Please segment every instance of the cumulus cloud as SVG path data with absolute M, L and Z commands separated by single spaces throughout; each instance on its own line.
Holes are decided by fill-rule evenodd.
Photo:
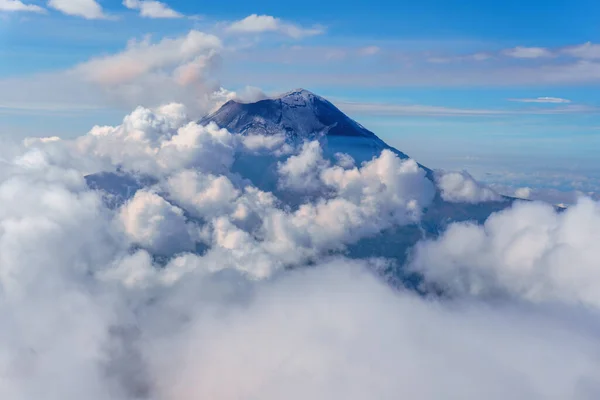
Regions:
M 376 273 L 394 264 L 381 258 L 348 259 L 345 252 L 350 244 L 407 224 L 419 230 L 424 210 L 434 205 L 435 186 L 414 160 L 403 160 L 388 150 L 359 165 L 347 154 L 325 158 L 319 142 L 287 143 L 284 137 L 237 136 L 214 125 L 201 126 L 190 120 L 183 105 L 171 104 L 153 109 L 138 107 L 117 126 L 94 127 L 88 134 L 72 140 L 32 139 L 15 149 L 2 146 L 0 170 L 0 338 L 0 397 L 14 399 L 168 400 L 173 398 L 350 399 L 407 397 L 426 400 L 444 397 L 505 399 L 596 398 L 600 392 L 597 311 L 599 304 L 595 244 L 600 236 L 600 206 L 588 199 L 561 213 L 538 203 L 518 204 L 489 218 L 485 225 L 453 224 L 439 238 L 431 237 L 417 245 L 408 268 L 420 274 L 423 286 L 436 288 L 425 297 L 388 284 Z M 299 200 L 294 205 L 263 189 L 233 166 L 243 156 L 268 155 L 276 181 Z M 104 190 L 134 188 L 122 202 L 108 204 L 105 193 L 89 189 L 84 174 L 93 170 L 114 172 Z M 485 191 L 461 173 L 449 193 L 463 200 L 486 198 Z
M 318 141 L 304 142 L 299 154 L 293 155 L 278 166 L 280 177 L 280 186 L 285 189 L 290 189 L 298 191 L 312 191 L 321 189 L 323 185 L 320 179 L 320 172 L 330 164 L 323 158 L 323 151 L 321 146 Z
M 595 289 L 600 275 L 596 263 L 598 257 L 595 239 L 599 236 L 598 223 L 600 219 L 600 206 L 591 200 L 582 198 L 579 203 L 559 213 L 551 205 L 533 202 L 518 203 L 508 210 L 491 216 L 483 226 L 468 224 L 453 224 L 439 239 L 422 243 L 416 249 L 413 267 L 423 273 L 427 281 L 440 285 L 449 292 L 482 296 L 510 295 L 536 302 L 559 302 L 569 304 L 585 304 L 598 308 L 600 300 Z
M 321 27 L 317 27 L 305 28 L 291 23 L 285 22 L 278 18 L 272 17 L 274 16 L 252 14 L 241 20 L 233 22 L 226 27 L 226 31 L 233 33 L 252 33 L 277 32 L 288 36 L 295 39 L 299 39 L 304 37 L 318 35 L 324 33 L 324 29 Z
M 169 6 L 162 2 L 153 0 L 124 0 L 123 5 L 129 9 L 135 10 L 139 10 L 140 16 L 148 18 L 180 18 L 184 16 L 182 14 L 170 8 Z
M 233 162 L 234 152 L 240 141 L 227 131 L 219 128 L 214 124 L 202 126 L 188 120 L 181 105 L 174 105 L 153 110 L 139 107 L 131 114 L 125 117 L 122 124 L 118 126 L 96 126 L 88 134 L 77 139 L 73 144 L 80 152 L 89 154 L 109 165 L 117 166 L 126 171 L 156 176 L 161 176 L 183 168 L 193 167 L 208 171 L 222 172 L 227 171 Z
M 158 195 L 149 191 L 141 190 L 136 192 L 133 198 L 120 208 L 119 219 L 124 230 L 133 243 L 140 245 L 156 254 L 169 254 L 194 250 L 193 240 L 191 230 L 187 225 L 183 210 L 170 204 Z
M 109 17 L 104 12 L 101 5 L 96 0 L 48 0 L 48 6 L 67 15 L 81 17 L 87 19 L 105 19 Z
M 492 189 L 478 182 L 466 171 L 458 172 L 454 172 L 436 171 L 436 183 L 441 192 L 441 196 L 445 201 L 452 202 L 477 203 L 491 201 L 503 201 L 502 197 Z
M 37 5 L 31 4 L 26 4 L 19 0 L 0 0 L 0 11 L 13 12 L 26 12 L 45 13 L 46 11 L 44 8 Z

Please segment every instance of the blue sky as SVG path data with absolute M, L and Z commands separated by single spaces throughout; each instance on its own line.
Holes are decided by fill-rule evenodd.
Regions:
M 596 95 L 600 80 L 600 2 L 588 0 L 566 1 L 381 1 L 377 2 L 305 1 L 222 2 L 114 0 L 0 0 L 0 135 L 3 139 L 53 135 L 72 136 L 85 133 L 95 124 L 115 124 L 136 105 L 155 106 L 162 102 L 179 101 L 201 114 L 214 105 L 210 93 L 220 87 L 240 94 L 248 86 L 273 94 L 302 86 L 326 97 L 390 143 L 433 168 L 469 169 L 477 177 L 495 183 L 590 191 L 600 190 L 600 167 L 595 159 L 600 146 L 600 101 Z M 193 51 L 170 52 L 186 38 L 195 45 Z

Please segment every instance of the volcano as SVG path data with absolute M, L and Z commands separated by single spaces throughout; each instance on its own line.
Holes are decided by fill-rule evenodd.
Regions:
M 232 133 L 244 135 L 269 135 L 284 134 L 289 142 L 297 143 L 307 140 L 319 140 L 324 150 L 325 154 L 331 157 L 336 153 L 343 153 L 351 155 L 358 163 L 367 161 L 379 155 L 383 149 L 387 149 L 393 152 L 403 159 L 410 158 L 406 154 L 388 145 L 376 135 L 346 115 L 329 101 L 324 98 L 304 89 L 297 89 L 286 93 L 276 98 L 262 100 L 252 103 L 243 103 L 231 100 L 226 103 L 215 112 L 201 119 L 198 123 L 206 125 L 212 122 Z M 428 168 L 421 166 L 429 172 Z

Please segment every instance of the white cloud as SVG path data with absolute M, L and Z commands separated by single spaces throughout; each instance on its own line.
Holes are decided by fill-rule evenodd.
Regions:
M 126 105 L 143 104 L 155 106 L 167 101 L 184 103 L 201 115 L 214 105 L 213 93 L 219 88 L 218 84 L 210 79 L 210 74 L 219 63 L 219 54 L 223 44 L 217 36 L 193 30 L 182 36 L 173 38 L 165 38 L 153 44 L 148 36 L 141 41 L 131 40 L 124 51 L 115 54 L 91 59 L 74 67 L 68 74 L 73 78 L 97 86 L 108 98 Z
M 350 113 L 360 113 L 374 115 L 418 115 L 441 116 L 470 116 L 493 115 L 504 115 L 511 112 L 506 110 L 455 108 L 450 107 L 412 104 L 396 104 L 374 103 L 367 103 L 340 101 L 335 103 L 344 111 Z
M 177 38 L 165 38 L 157 43 L 151 43 L 149 36 L 141 41 L 131 40 L 124 51 L 113 55 L 96 58 L 78 65 L 74 70 L 88 80 L 101 84 L 112 85 L 129 82 L 151 72 L 165 68 L 180 68 L 179 74 L 192 73 L 188 71 L 183 72 L 182 68 L 194 69 L 198 66 L 203 69 L 204 64 L 197 65 L 197 62 L 210 58 L 214 51 L 221 48 L 221 41 L 215 36 L 192 30 L 185 35 Z M 190 83 L 187 78 L 182 84 Z
M 169 6 L 162 2 L 153 0 L 124 0 L 123 3 L 124 6 L 130 9 L 139 10 L 140 16 L 148 18 L 180 18 L 184 16 L 182 14 L 170 8 Z
M 574 190 L 561 190 L 549 187 L 536 187 L 532 186 L 518 187 L 508 185 L 496 184 L 491 185 L 498 193 L 502 193 L 519 198 L 524 199 L 540 201 L 555 205 L 571 205 L 575 204 L 583 197 L 588 197 L 596 200 L 600 199 L 599 193 L 594 191 Z M 572 181 L 573 177 L 566 177 L 567 183 Z M 556 177 L 552 177 L 555 181 L 560 178 Z
M 519 46 L 509 49 L 503 50 L 503 54 L 510 57 L 517 58 L 528 59 L 543 58 L 552 57 L 553 53 L 549 50 L 545 48 L 539 47 L 526 47 Z
M 411 115 L 418 116 L 448 116 L 465 117 L 488 116 L 533 115 L 566 114 L 588 113 L 597 111 L 596 107 L 581 105 L 568 105 L 570 100 L 565 99 L 541 97 L 536 99 L 507 99 L 511 101 L 535 103 L 566 104 L 561 107 L 542 107 L 522 109 L 512 109 L 460 108 L 414 104 L 372 103 L 368 103 L 341 101 L 335 101 L 336 105 L 342 110 L 350 114 L 401 116 Z
M 532 189 L 528 187 L 522 187 L 515 190 L 514 195 L 518 198 L 525 199 L 529 199 L 531 195 Z
M 600 45 L 589 42 L 583 44 L 574 46 L 567 47 L 562 49 L 562 53 L 566 54 L 573 57 L 584 59 L 600 59 Z
M 193 301 L 196 311 L 189 314 L 192 320 L 170 341 L 162 340 L 150 355 L 151 375 L 163 377 L 155 385 L 159 398 L 217 398 L 222 399 L 249 398 L 259 395 L 261 399 L 321 399 L 408 398 L 426 400 L 452 397 L 467 399 L 539 399 L 555 396 L 570 398 L 592 396 L 597 392 L 596 359 L 586 349 L 596 348 L 593 333 L 581 334 L 564 329 L 567 323 L 508 308 L 491 308 L 453 304 L 449 306 L 388 290 L 359 264 L 337 261 L 303 271 L 295 271 L 268 284 L 249 288 L 238 284 L 237 292 L 248 293 L 237 302 L 201 300 Z M 190 297 L 173 295 L 172 303 L 179 304 Z
M 466 171 L 458 172 L 453 172 L 437 171 L 435 177 L 437 185 L 441 192 L 441 196 L 445 201 L 452 202 L 477 203 L 491 201 L 503 201 L 502 197 L 492 189 L 478 182 Z
M 133 243 L 140 245 L 156 254 L 171 254 L 179 252 L 194 250 L 194 244 L 192 228 L 187 225 L 183 210 L 170 204 L 155 193 L 139 190 L 132 199 L 122 206 L 119 212 L 119 218 L 125 232 Z
M 571 100 L 562 98 L 552 97 L 539 97 L 535 98 L 512 98 L 507 100 L 515 102 L 534 103 L 543 103 L 562 104 L 571 103 Z
M 322 189 L 323 185 L 320 179 L 320 174 L 324 168 L 328 167 L 329 163 L 323 158 L 323 149 L 318 141 L 304 142 L 300 153 L 292 156 L 278 166 L 278 171 L 281 178 L 279 183 L 282 188 L 287 189 L 310 192 Z
M 240 146 L 237 139 L 227 131 L 212 124 L 201 126 L 194 122 L 190 122 L 182 105 L 174 104 L 153 110 L 139 107 L 124 119 L 120 126 L 96 126 L 86 135 L 74 140 L 77 151 L 105 161 L 109 165 L 118 166 L 127 171 L 162 177 L 177 170 L 192 167 L 213 172 L 224 172 L 230 168 L 236 148 Z
M 489 219 L 484 226 L 456 224 L 440 237 L 419 244 L 411 267 L 424 274 L 425 282 L 446 290 L 441 298 L 418 296 L 400 288 L 391 288 L 373 272 L 392 266 L 386 260 L 350 260 L 339 254 L 348 244 L 393 227 L 420 221 L 422 209 L 431 205 L 435 188 L 413 160 L 402 160 L 389 151 L 359 166 L 338 154 L 338 164 L 324 161 L 313 143 L 300 148 L 281 179 L 312 175 L 325 190 L 296 207 L 288 207 L 274 194 L 260 190 L 231 168 L 234 158 L 261 147 L 278 148 L 270 140 L 254 138 L 251 145 L 224 130 L 190 123 L 182 106 L 173 104 L 155 109 L 137 108 L 116 127 L 99 127 L 77 140 L 29 140 L 26 147 L 0 149 L 0 256 L 0 398 L 66 400 L 210 398 L 313 399 L 412 398 L 422 400 L 445 398 L 504 399 L 597 398 L 600 391 L 597 311 L 600 282 L 597 271 L 600 214 L 598 204 L 588 200 L 562 213 L 536 203 L 520 204 Z M 86 188 L 82 165 L 145 172 L 154 178 L 151 188 L 142 189 L 115 211 L 106 207 L 99 194 Z M 312 161 L 313 174 L 295 161 L 304 157 Z M 200 246 L 200 253 L 179 253 Z
M 215 110 L 219 107 L 224 103 L 230 100 L 243 103 L 252 103 L 269 98 L 260 88 L 251 86 L 247 86 L 235 91 L 231 91 L 221 87 L 218 91 L 215 92 L 214 96 L 220 100 Z
M 45 13 L 46 11 L 44 8 L 37 5 L 31 4 L 26 4 L 19 0 L 0 0 L 0 12 L 4 11 L 9 12 L 26 12 Z
M 320 27 L 304 28 L 294 24 L 285 22 L 278 18 L 266 15 L 261 15 L 253 14 L 241 20 L 233 22 L 227 26 L 226 30 L 232 33 L 253 33 L 278 32 L 293 38 L 298 39 L 309 36 L 318 35 L 324 33 L 324 29 Z
M 521 298 L 535 302 L 559 302 L 567 304 L 584 304 L 596 308 L 600 308 L 600 298 L 596 289 L 600 281 L 600 275 L 597 265 L 599 254 L 595 239 L 599 237 L 600 206 L 591 200 L 582 198 L 579 203 L 559 213 L 551 205 L 533 202 L 518 202 L 510 209 L 492 216 L 481 226 L 470 224 L 454 224 L 438 240 L 426 241 L 417 247 L 412 267 L 423 273 L 427 282 L 438 284 L 450 293 L 467 294 L 478 296 L 493 296 L 504 295 Z
M 491 54 L 483 52 L 478 52 L 480 53 L 476 53 L 466 57 L 469 59 L 471 59 L 477 61 L 485 61 L 490 59 L 494 57 Z
M 86 19 L 105 19 L 109 17 L 104 12 L 100 4 L 94 0 L 48 0 L 48 6 L 61 12 L 68 15 L 82 17 Z

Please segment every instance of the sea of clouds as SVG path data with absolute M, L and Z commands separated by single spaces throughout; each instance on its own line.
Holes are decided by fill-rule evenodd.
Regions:
M 189 119 L 184 106 L 172 104 L 152 109 L 138 107 L 117 126 L 98 126 L 77 139 L 34 138 L 0 149 L 0 398 L 13 400 L 338 399 L 596 399 L 600 394 L 600 204 L 585 198 L 562 212 L 542 202 L 518 202 L 489 218 L 484 224 L 453 223 L 438 237 L 423 239 L 411 250 L 404 269 L 421 275 L 420 294 L 388 283 L 376 273 L 392 261 L 379 258 L 349 259 L 345 253 L 347 246 L 396 226 L 418 225 L 425 209 L 433 204 L 437 192 L 447 201 L 475 203 L 500 199 L 492 190 L 480 186 L 466 173 L 437 173 L 433 182 L 414 160 L 402 160 L 389 151 L 361 165 L 341 153 L 334 161 L 324 158 L 318 141 L 293 145 L 280 136 L 236 136 L 214 125 L 201 126 Z M 235 168 L 236 160 L 247 155 L 275 159 L 277 180 L 272 191 L 265 191 Z M 123 197 L 89 189 L 85 176 L 103 171 L 134 177 L 141 183 Z

